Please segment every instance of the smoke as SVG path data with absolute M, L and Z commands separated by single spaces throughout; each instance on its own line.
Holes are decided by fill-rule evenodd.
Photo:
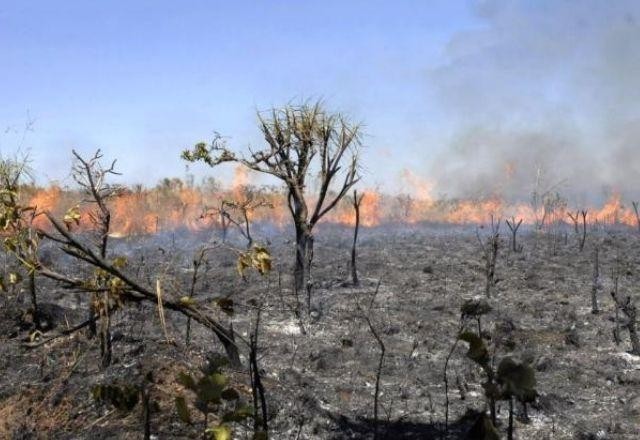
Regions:
M 500 0 L 474 2 L 474 10 L 482 25 L 474 29 L 456 34 L 447 44 L 444 64 L 428 72 L 428 79 L 438 103 L 444 110 L 451 134 L 431 173 L 438 183 L 437 191 L 452 196 L 500 195 L 512 199 L 529 197 L 538 179 L 544 189 L 556 185 L 560 191 L 574 201 L 599 198 L 612 191 L 620 191 L 624 197 L 640 198 L 640 45 L 640 3 L 636 1 L 603 2 L 598 0 L 574 1 L 549 0 L 536 2 Z

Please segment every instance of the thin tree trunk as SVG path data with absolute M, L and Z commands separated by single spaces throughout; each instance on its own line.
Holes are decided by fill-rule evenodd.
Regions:
M 249 249 L 252 247 L 253 243 L 253 239 L 250 230 L 250 223 L 248 215 L 248 211 L 247 213 L 246 209 L 243 213 L 245 225 L 245 233 L 247 241 L 247 248 Z
M 31 299 L 32 306 L 33 310 L 33 315 L 34 323 L 37 329 L 41 329 L 41 319 L 37 301 L 37 294 L 36 283 L 35 279 L 37 275 L 33 269 L 29 274 L 29 288 Z
M 305 231 L 305 227 L 296 224 L 296 252 L 294 264 L 294 287 L 296 295 L 300 295 L 304 291 L 305 283 L 307 255 L 308 237 Z
M 242 364 L 239 353 L 238 347 L 235 342 L 235 334 L 232 323 L 228 331 L 223 332 L 219 331 L 215 332 L 223 346 L 228 359 L 229 359 L 229 365 L 233 368 L 238 369 L 242 369 Z
M 356 262 L 357 256 L 357 243 L 359 231 L 360 221 L 360 204 L 362 200 L 362 196 L 358 199 L 357 191 L 354 191 L 354 197 L 353 204 L 355 212 L 355 217 L 354 236 L 351 255 L 351 269 L 352 281 L 354 286 L 359 286 L 359 281 L 357 273 L 357 266 Z
M 306 262 L 305 271 L 305 276 L 307 299 L 307 310 L 309 314 L 311 312 L 312 296 L 313 282 L 311 274 L 311 270 L 313 258 L 314 248 L 314 238 L 312 234 L 308 234 L 307 240 L 306 253 L 305 264 Z
M 587 211 L 581 211 L 582 218 L 583 222 L 583 228 L 582 235 L 579 248 L 580 252 L 582 252 L 584 248 L 586 240 L 587 230 L 587 224 L 586 219 L 587 215 Z
M 490 239 L 490 243 L 487 243 L 490 247 L 487 257 L 486 269 L 487 273 L 485 291 L 487 297 L 491 297 L 491 293 L 492 289 L 495 284 L 495 269 L 499 245 L 498 238 L 494 236 Z
M 513 440 L 513 414 L 514 412 L 513 397 L 509 397 L 509 414 L 508 435 L 508 440 Z
M 261 310 L 258 308 L 254 331 L 250 338 L 250 358 L 249 367 L 251 380 L 253 400 L 254 410 L 254 433 L 257 434 L 261 429 L 267 439 L 268 437 L 269 428 L 268 425 L 268 410 L 266 401 L 265 390 L 262 381 L 260 371 L 258 364 L 258 342 Z M 260 418 L 258 410 L 260 406 Z
M 143 411 L 144 433 L 144 440 L 151 440 L 151 413 L 150 394 L 148 388 L 148 383 L 143 386 L 145 387 L 142 393 L 143 395 Z
M 577 212 L 576 212 L 575 216 L 570 212 L 566 214 L 571 218 L 574 228 L 574 231 L 577 237 L 579 233 L 579 215 L 580 215 L 579 211 Z
M 512 251 L 515 253 L 519 252 L 517 245 L 517 232 L 523 221 L 522 219 L 517 222 L 516 223 L 515 218 L 512 218 L 512 221 L 506 220 L 506 223 L 512 233 L 512 241 L 511 239 Z
M 103 295 L 103 301 L 104 303 L 100 318 L 100 342 L 102 362 L 102 367 L 105 368 L 111 364 L 112 358 L 112 347 L 110 331 L 110 316 L 109 293 L 105 292 Z
M 594 250 L 593 276 L 592 283 L 592 293 L 591 297 L 592 307 L 592 314 L 598 314 L 599 312 L 597 295 L 598 293 L 600 280 L 599 271 L 599 248 L 596 246 Z
M 637 332 L 636 321 L 636 311 L 634 307 L 632 314 L 629 317 L 629 322 L 628 327 L 632 348 L 632 354 L 640 355 L 640 339 Z

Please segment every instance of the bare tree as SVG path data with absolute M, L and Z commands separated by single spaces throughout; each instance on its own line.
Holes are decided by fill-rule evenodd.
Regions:
M 580 213 L 582 217 L 582 235 L 580 239 L 579 245 L 579 249 L 581 253 L 582 252 L 584 248 L 586 240 L 587 230 L 587 217 L 588 211 L 583 209 Z
M 269 428 L 268 423 L 268 409 L 266 399 L 265 389 L 262 381 L 261 370 L 258 363 L 259 344 L 258 341 L 259 336 L 262 307 L 259 303 L 255 303 L 256 311 L 256 315 L 254 327 L 250 336 L 249 371 L 251 381 L 254 415 L 254 433 L 262 433 L 265 439 L 268 439 Z M 257 434 L 254 438 L 258 438 Z
M 120 187 L 111 185 L 106 182 L 107 176 L 120 174 L 115 171 L 115 159 L 107 169 L 101 165 L 102 154 L 99 149 L 90 159 L 83 159 L 74 149 L 73 152 L 75 159 L 72 169 L 72 177 L 81 188 L 87 197 L 83 202 L 97 205 L 97 209 L 89 213 L 89 217 L 94 226 L 98 236 L 98 242 L 97 247 L 100 258 L 106 259 L 111 222 L 111 214 L 107 204 L 108 200 L 114 197 L 121 191 Z M 102 364 L 105 368 L 111 363 L 112 353 L 110 328 L 111 322 L 110 316 L 112 307 L 108 289 L 105 289 L 101 296 L 95 293 L 89 316 L 93 316 L 96 311 L 100 317 L 100 344 L 102 359 Z M 95 327 L 91 326 L 92 333 L 95 333 Z
M 255 211 L 261 208 L 273 208 L 273 205 L 267 200 L 259 195 L 257 191 L 245 185 L 242 189 L 243 196 L 236 200 L 226 199 L 221 201 L 220 206 L 216 208 L 207 208 L 200 218 L 213 217 L 220 217 L 221 223 L 223 230 L 223 242 L 226 241 L 227 232 L 229 225 L 233 224 L 247 241 L 247 247 L 249 248 L 253 245 L 254 241 L 251 231 L 251 217 Z
M 377 440 L 379 437 L 379 406 L 382 370 L 384 366 L 386 351 L 386 347 L 383 340 L 380 335 L 373 322 L 371 316 L 380 287 L 381 281 L 379 280 L 375 290 L 366 311 L 361 306 L 357 301 L 356 303 L 356 307 L 359 313 L 359 317 L 366 322 L 370 332 L 376 341 L 380 350 L 379 358 L 376 373 L 376 380 L 375 384 L 373 410 L 374 416 L 373 420 L 374 426 L 373 440 Z
M 630 296 L 620 297 L 616 291 L 612 291 L 611 294 L 616 304 L 616 307 L 623 311 L 626 316 L 625 326 L 629 332 L 632 349 L 631 354 L 640 355 L 640 339 L 637 332 L 637 309 Z
M 612 297 L 614 298 L 615 306 L 615 326 L 613 331 L 614 341 L 617 347 L 621 344 L 620 334 L 620 308 L 617 301 L 615 299 L 618 298 L 619 287 L 620 269 L 620 261 L 619 248 L 616 257 L 614 267 L 612 271 L 613 288 L 611 292 Z
M 240 163 L 253 170 L 273 176 L 283 182 L 287 189 L 287 200 L 295 228 L 296 238 L 296 253 L 294 269 L 294 289 L 298 295 L 310 281 L 310 271 L 313 254 L 313 229 L 320 219 L 335 207 L 359 179 L 358 168 L 358 152 L 361 144 L 360 127 L 342 115 L 325 110 L 321 102 L 313 104 L 289 105 L 258 114 L 259 125 L 267 147 L 259 151 L 249 150 L 249 157 L 238 155 L 230 150 L 220 136 L 216 135 L 211 144 L 199 143 L 191 150 L 183 151 L 182 158 L 191 162 L 200 161 L 212 166 L 227 162 Z M 307 178 L 318 170 L 318 190 L 313 196 L 309 197 Z M 307 302 L 310 307 L 310 289 L 307 285 L 308 296 Z M 337 181 L 339 185 L 333 190 L 332 185 Z
M 594 248 L 593 265 L 592 284 L 591 294 L 592 310 L 592 314 L 598 314 L 599 312 L 598 302 L 597 295 L 600 288 L 600 282 L 599 259 L 599 246 L 596 245 Z
M 219 217 L 220 222 L 220 226 L 222 230 L 222 242 L 225 243 L 227 238 L 229 226 L 232 223 L 229 219 L 231 215 L 227 210 L 227 200 L 221 199 L 217 207 L 205 207 L 202 214 L 201 213 L 200 219 L 211 218 L 216 216 Z
M 357 255 L 357 244 L 360 222 L 360 208 L 362 201 L 364 197 L 364 194 L 358 195 L 357 190 L 354 190 L 352 202 L 354 208 L 355 214 L 354 236 L 351 254 L 351 267 L 352 281 L 354 286 L 359 286 L 359 281 L 357 273 L 357 267 L 356 263 Z
M 492 215 L 491 222 L 491 235 L 484 241 L 476 230 L 476 234 L 485 258 L 485 272 L 486 278 L 485 293 L 487 297 L 490 297 L 493 287 L 496 283 L 495 278 L 495 270 L 499 246 L 499 233 L 500 221 L 495 222 Z
M 74 180 L 81 188 L 87 197 L 83 202 L 97 205 L 96 211 L 89 214 L 91 220 L 95 227 L 98 234 L 98 247 L 101 258 L 106 258 L 111 221 L 111 214 L 107 204 L 108 200 L 116 196 L 122 191 L 121 187 L 108 184 L 105 180 L 111 175 L 120 175 L 115 169 L 116 160 L 114 160 L 109 168 L 104 168 L 99 161 L 104 157 L 99 149 L 88 161 L 84 159 L 74 150 L 72 150 L 75 160 L 72 170 L 72 176 Z
M 579 221 L 580 211 L 576 211 L 575 215 L 572 212 L 568 212 L 567 214 L 569 218 L 570 218 L 572 222 L 574 227 L 574 231 L 576 235 L 576 237 L 579 233 Z
M 195 295 L 196 285 L 197 287 L 199 273 L 202 266 L 205 261 L 207 251 L 210 249 L 203 247 L 193 259 L 193 272 L 189 290 L 189 295 L 188 297 L 191 301 Z M 187 348 L 190 344 L 191 336 L 191 328 L 192 320 L 190 316 L 187 319 L 185 339 L 185 345 Z
M 518 247 L 516 242 L 517 234 L 518 230 L 521 225 L 524 219 L 520 219 L 517 223 L 514 217 L 513 216 L 511 222 L 508 220 L 506 220 L 506 223 L 510 230 L 512 234 L 511 245 L 513 253 L 514 252 L 520 252 L 522 249 L 522 247 Z
M 632 204 L 636 217 L 638 228 L 640 232 L 640 207 L 639 202 L 635 201 L 631 203 Z

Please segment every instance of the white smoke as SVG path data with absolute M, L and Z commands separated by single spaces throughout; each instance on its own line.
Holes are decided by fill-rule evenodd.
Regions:
M 640 198 L 640 1 L 605 2 L 597 0 L 575 1 L 550 0 L 542 1 L 488 0 L 474 4 L 475 12 L 483 23 L 482 27 L 456 34 L 448 43 L 445 63 L 429 72 L 428 79 L 454 130 L 448 145 L 432 170 L 438 181 L 438 191 L 457 196 L 500 194 L 510 198 L 527 198 L 533 189 L 538 171 L 542 170 L 547 185 L 563 182 L 560 189 L 572 198 L 601 197 L 605 191 L 618 190 L 626 197 Z

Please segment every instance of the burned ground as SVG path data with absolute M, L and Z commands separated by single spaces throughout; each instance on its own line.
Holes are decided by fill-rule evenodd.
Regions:
M 220 296 L 234 298 L 235 312 L 232 318 L 219 313 L 241 335 L 247 335 L 255 311 L 252 298 L 261 303 L 260 362 L 267 394 L 273 439 L 323 439 L 366 438 L 372 434 L 373 398 L 379 348 L 361 314 L 373 303 L 369 316 L 387 348 L 380 388 L 380 434 L 389 438 L 440 438 L 443 427 L 445 395 L 443 378 L 445 359 L 455 342 L 460 323 L 460 308 L 465 300 L 484 294 L 484 263 L 474 227 L 390 226 L 362 230 L 359 246 L 360 287 L 351 286 L 348 268 L 351 230 L 323 224 L 316 235 L 311 319 L 305 319 L 306 335 L 292 314 L 291 269 L 293 246 L 287 233 L 261 230 L 274 257 L 275 269 L 265 277 L 251 272 L 243 282 L 235 270 L 237 254 L 225 245 L 210 252 L 196 289 L 196 300 L 205 304 Z M 631 355 L 628 334 L 622 331 L 622 342 L 617 347 L 612 335 L 615 324 L 614 304 L 609 295 L 615 258 L 624 262 L 619 290 L 638 298 L 640 237 L 634 230 L 612 228 L 591 232 L 582 253 L 568 228 L 568 237 L 522 230 L 523 253 L 511 253 L 506 237 L 501 240 L 496 272 L 497 283 L 489 302 L 493 310 L 482 319 L 482 328 L 498 360 L 509 355 L 532 364 L 536 371 L 538 398 L 529 410 L 529 420 L 517 417 L 516 439 L 629 438 L 640 437 L 640 357 Z M 141 405 L 126 414 L 96 402 L 90 392 L 95 385 L 110 383 L 141 385 L 150 371 L 148 387 L 154 406 L 151 416 L 152 434 L 161 439 L 199 437 L 203 421 L 196 419 L 193 428 L 182 423 L 175 412 L 174 397 L 181 389 L 175 378 L 180 371 L 196 372 L 212 352 L 223 352 L 218 341 L 209 331 L 194 323 L 191 346 L 184 347 L 185 318 L 167 311 L 167 332 L 160 326 L 157 308 L 146 305 L 128 306 L 113 317 L 114 364 L 102 370 L 97 343 L 82 331 L 35 348 L 24 347 L 31 330 L 26 298 L 11 291 L 2 297 L 0 371 L 0 438 L 21 438 L 142 438 L 143 428 Z M 194 254 L 209 238 L 206 234 L 168 233 L 158 237 L 142 237 L 114 242 L 111 253 L 129 257 L 129 270 L 152 286 L 160 273 L 177 284 L 189 282 Z M 484 409 L 482 372 L 465 356 L 466 345 L 459 343 L 448 367 L 451 438 L 465 438 L 475 412 Z M 39 283 L 39 297 L 51 327 L 60 329 L 86 318 L 86 298 L 81 294 L 67 292 L 48 282 Z M 591 314 L 592 247 L 600 246 L 600 314 Z M 67 273 L 86 272 L 54 248 L 44 248 L 42 256 Z M 242 371 L 228 372 L 244 399 L 250 399 L 247 373 Z M 502 431 L 505 427 L 507 412 L 504 403 L 498 412 Z

